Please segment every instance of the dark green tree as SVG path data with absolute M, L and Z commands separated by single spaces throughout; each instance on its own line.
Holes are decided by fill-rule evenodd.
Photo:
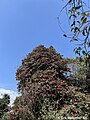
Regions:
M 0 100 L 0 119 L 2 119 L 3 115 L 7 112 L 9 111 L 9 107 L 8 106 L 10 102 L 10 96 L 8 94 L 4 94 L 2 99 L 1 97 Z

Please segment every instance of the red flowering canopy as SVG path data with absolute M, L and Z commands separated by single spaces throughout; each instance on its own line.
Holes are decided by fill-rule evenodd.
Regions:
M 26 58 L 22 61 L 22 65 L 19 68 L 16 73 L 16 79 L 19 80 L 18 86 L 18 90 L 22 92 L 22 93 L 27 92 L 29 93 L 32 98 L 35 98 L 40 95 L 45 96 L 51 98 L 59 99 L 66 94 L 67 94 L 68 90 L 68 86 L 65 81 L 66 79 L 64 73 L 67 72 L 67 67 L 65 59 L 59 54 L 56 51 L 52 46 L 48 48 L 46 48 L 42 45 L 41 45 L 37 47 L 34 50 L 26 56 Z

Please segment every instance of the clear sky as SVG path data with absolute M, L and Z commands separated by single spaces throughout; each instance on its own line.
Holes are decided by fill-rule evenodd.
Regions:
M 62 0 L 0 0 L 0 88 L 8 89 L 10 90 L 17 91 L 17 82 L 15 78 L 15 73 L 17 69 L 21 64 L 21 60 L 25 58 L 26 54 L 27 54 L 32 51 L 35 47 L 41 44 L 46 45 L 44 46 L 49 47 L 50 45 L 54 46 L 55 49 L 65 57 L 73 57 L 76 55 L 73 53 L 74 43 L 70 43 L 68 39 L 64 38 L 60 29 L 57 21 L 57 17 L 59 13 L 60 10 L 63 6 L 64 5 Z M 68 31 L 67 19 L 66 16 L 65 11 L 64 11 L 61 17 L 62 25 L 65 29 L 65 31 Z

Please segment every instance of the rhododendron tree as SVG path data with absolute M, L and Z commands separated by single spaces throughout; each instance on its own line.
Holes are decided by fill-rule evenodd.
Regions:
M 34 116 L 42 107 L 42 105 L 44 101 L 44 99 L 48 99 L 52 102 L 53 100 L 58 101 L 58 109 L 60 109 L 66 101 L 71 99 L 72 95 L 71 91 L 70 91 L 68 86 L 67 84 L 67 80 L 65 74 L 65 73 L 70 70 L 67 67 L 67 61 L 58 53 L 56 51 L 52 46 L 48 48 L 47 48 L 42 45 L 36 47 L 32 52 L 28 54 L 24 60 L 22 60 L 22 64 L 18 69 L 16 73 L 16 78 L 19 82 L 18 83 L 18 91 L 21 92 L 22 96 L 23 96 L 27 95 L 32 102 L 32 105 L 34 109 Z
M 28 54 L 24 60 L 22 60 L 22 64 L 18 69 L 16 73 L 16 78 L 18 81 L 18 90 L 21 94 L 21 96 L 17 97 L 14 103 L 13 110 L 13 112 L 10 112 L 9 119 L 10 120 L 15 120 L 19 119 L 24 120 L 41 120 L 43 119 L 44 111 L 42 110 L 46 110 L 47 111 L 47 113 L 50 108 L 51 105 L 52 109 L 57 111 L 61 109 L 66 104 L 73 104 L 74 102 L 78 102 L 80 101 L 75 94 L 76 94 L 76 92 L 72 92 L 78 88 L 71 86 L 68 85 L 69 78 L 68 80 L 65 74 L 71 70 L 67 68 L 67 61 L 58 53 L 56 51 L 52 46 L 48 48 L 47 48 L 42 45 L 41 45 L 37 47 L 32 51 L 32 52 Z
M 41 45 L 37 47 L 32 51 L 32 52 L 28 54 L 26 58 L 22 61 L 22 65 L 19 68 L 16 73 L 16 79 L 19 80 L 18 86 L 18 90 L 23 94 L 25 94 L 25 92 L 28 92 L 31 97 L 31 99 L 36 99 L 36 98 L 41 96 L 45 97 L 49 97 L 51 100 L 52 98 L 57 100 L 61 98 L 61 95 L 62 97 L 67 90 L 68 92 L 68 86 L 66 82 L 67 80 L 64 74 L 65 73 L 66 73 L 68 69 L 67 66 L 65 59 L 59 54 L 56 51 L 52 46 L 48 48 L 46 48 L 42 45 Z

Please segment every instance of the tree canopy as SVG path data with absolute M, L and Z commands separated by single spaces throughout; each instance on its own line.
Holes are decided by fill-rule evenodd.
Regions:
M 1 97 L 0 100 L 0 119 L 2 119 L 5 113 L 9 111 L 9 107 L 8 106 L 10 102 L 10 96 L 8 94 L 4 94 L 2 99 Z
M 52 120 L 59 119 L 61 119 L 62 116 L 67 116 L 67 115 L 70 111 L 70 114 L 74 115 L 74 113 L 77 110 L 76 116 L 80 116 L 80 115 L 85 113 L 85 111 L 82 111 L 82 109 L 86 109 L 86 114 L 87 116 L 89 115 L 88 113 L 89 107 L 87 102 L 86 104 L 86 99 L 84 94 L 78 92 L 78 88 L 69 84 L 68 84 L 70 79 L 67 79 L 66 73 L 70 71 L 70 70 L 67 66 L 67 61 L 51 46 L 48 48 L 47 48 L 42 45 L 39 46 L 32 50 L 32 52 L 28 54 L 24 60 L 22 60 L 22 64 L 21 65 L 17 70 L 16 74 L 16 78 L 18 81 L 18 90 L 21 94 L 21 96 L 17 97 L 14 103 L 13 110 L 9 115 L 9 120 L 21 120 L 19 119 L 26 120 L 45 120 L 53 118 Z M 60 111 L 60 109 L 61 111 L 65 105 L 67 106 L 68 104 L 70 107 L 71 108 L 64 114 L 65 113 L 61 114 Z M 73 107 L 69 105 L 74 104 L 75 110 L 75 111 L 73 111 Z M 80 104 L 84 102 L 85 108 Z M 70 110 L 71 109 L 72 109 L 71 113 Z M 82 107 L 81 109 L 80 106 L 82 106 Z M 85 107 L 88 106 L 87 108 Z M 59 111 L 59 115 L 58 113 Z

